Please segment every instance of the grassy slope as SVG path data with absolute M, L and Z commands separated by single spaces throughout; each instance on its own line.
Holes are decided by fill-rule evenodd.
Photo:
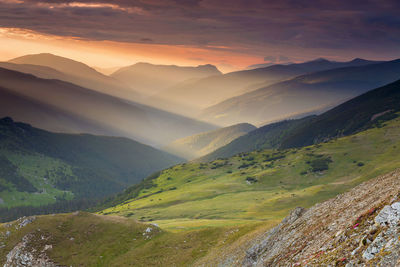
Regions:
M 400 118 L 396 118 L 380 127 L 318 145 L 303 148 L 280 151 L 265 150 L 236 156 L 226 160 L 218 160 L 208 164 L 192 163 L 178 165 L 150 177 L 143 183 L 127 191 L 131 194 L 121 195 L 115 201 L 127 199 L 136 194 L 136 198 L 101 212 L 110 216 L 100 216 L 86 213 L 39 216 L 37 220 L 22 229 L 16 230 L 14 226 L 8 227 L 4 224 L 0 224 L 0 251 L 0 265 L 4 260 L 6 254 L 28 233 L 33 233 L 34 241 L 29 244 L 41 252 L 45 244 L 54 245 L 48 254 L 56 263 L 64 265 L 105 266 L 121 266 L 125 265 L 146 266 L 187 266 L 191 265 L 212 266 L 222 260 L 229 266 L 242 256 L 248 243 L 281 219 L 295 206 L 310 206 L 351 188 L 358 183 L 394 169 L 400 167 L 399 151 L 400 147 Z M 153 231 L 150 238 L 143 234 L 148 225 L 136 222 L 133 218 L 158 223 L 161 228 Z M 325 168 L 324 163 L 328 163 L 328 170 L 316 172 L 311 169 Z M 115 217 L 110 214 L 124 215 L 131 218 Z M 6 238 L 5 231 L 11 231 L 11 235 Z M 247 177 L 249 181 L 258 181 L 249 184 L 245 182 Z M 41 241 L 43 235 L 46 241 Z
M 209 163 L 191 163 L 178 165 L 166 170 L 146 181 L 147 186 L 134 187 L 119 196 L 110 204 L 123 203 L 104 210 L 101 214 L 121 215 L 145 221 L 156 221 L 160 226 L 170 229 L 190 228 L 218 224 L 236 224 L 266 220 L 276 221 L 282 218 L 292 209 L 297 206 L 309 207 L 346 190 L 361 182 L 400 167 L 400 118 L 387 122 L 383 128 L 373 128 L 355 135 L 300 149 L 292 149 L 280 151 L 267 150 L 240 155 L 224 160 L 219 160 Z M 322 167 L 315 164 L 323 159 L 331 159 L 328 170 L 313 172 L 312 168 Z
M 3 207 L 8 207 L 30 205 L 37 206 L 55 203 L 57 198 L 60 199 L 70 200 L 74 198 L 74 194 L 70 191 L 65 191 L 57 188 L 52 185 L 56 180 L 61 178 L 66 175 L 73 175 L 72 170 L 72 166 L 60 160 L 38 154 L 25 154 L 17 153 L 5 150 L 0 150 L 0 155 L 5 157 L 15 166 L 17 166 L 17 173 L 26 179 L 36 188 L 36 192 L 28 192 L 19 190 L 12 184 L 8 184 L 7 189 L 0 192 L 0 197 L 3 201 Z M 0 184 L 4 183 L 3 176 L 0 179 Z M 48 179 L 43 179 L 48 173 L 50 174 Z
M 75 198 L 98 198 L 118 192 L 127 186 L 138 182 L 155 170 L 164 168 L 182 161 L 179 158 L 153 148 L 125 138 L 85 135 L 59 134 L 41 130 L 22 123 L 16 123 L 8 118 L 0 120 L 0 172 L 0 207 L 9 207 L 27 205 L 37 206 L 56 202 L 56 198 L 68 200 Z M 24 180 L 33 185 L 34 190 L 29 190 L 28 186 L 19 185 L 15 181 L 15 177 Z M 3 173 L 6 167 L 14 172 Z
M 47 245 L 52 244 L 52 248 L 48 253 L 51 259 L 56 263 L 63 266 L 183 266 L 191 265 L 199 259 L 204 258 L 208 254 L 223 247 L 231 245 L 237 241 L 242 242 L 241 238 L 252 230 L 254 226 L 214 228 L 210 228 L 181 232 L 173 232 L 162 230 L 158 228 L 120 217 L 102 216 L 82 212 L 78 214 L 60 214 L 53 216 L 40 216 L 32 223 L 19 230 L 15 230 L 16 222 L 7 228 L 7 224 L 0 225 L 0 265 L 4 263 L 7 253 L 28 233 L 33 233 L 34 239 L 27 245 L 41 251 Z M 150 234 L 145 234 L 145 229 L 150 226 L 153 230 Z M 12 232 L 9 237 L 4 234 L 8 231 Z

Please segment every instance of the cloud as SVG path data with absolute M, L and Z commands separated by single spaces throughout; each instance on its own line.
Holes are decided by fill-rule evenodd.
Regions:
M 275 56 L 265 56 L 264 58 L 264 62 L 275 63 L 285 63 L 289 61 L 290 59 L 289 57 L 282 55 L 279 55 Z
M 276 62 L 276 57 L 274 56 L 265 56 L 264 59 L 265 62 Z
M 290 61 L 290 58 L 286 56 L 282 55 L 279 55 L 279 57 L 278 61 L 281 62 L 286 62 Z
M 150 38 L 141 38 L 140 41 L 144 42 L 148 42 L 149 43 L 154 42 L 154 40 Z
M 400 0 L 386 0 L 376 1 L 372 0 L 336 1 L 319 0 L 311 1 L 303 0 L 295 1 L 291 0 L 271 1 L 255 0 L 251 1 L 237 0 L 101 0 L 92 1 L 62 0 L 57 1 L 47 0 L 0 0 L 0 27 L 18 28 L 36 31 L 41 33 L 73 37 L 91 40 L 106 40 L 122 42 L 149 42 L 160 44 L 192 46 L 213 49 L 224 49 L 241 53 L 264 55 L 273 49 L 281 51 L 286 55 L 265 56 L 265 61 L 288 61 L 291 56 L 289 52 L 295 50 L 311 51 L 318 49 L 334 51 L 366 50 L 378 53 L 384 48 L 385 53 L 400 54 L 400 22 L 398 14 L 400 7 Z

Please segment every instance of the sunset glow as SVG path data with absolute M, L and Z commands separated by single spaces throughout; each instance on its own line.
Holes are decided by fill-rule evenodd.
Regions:
M 399 27 L 394 27 L 392 21 L 396 19 L 396 1 L 387 1 L 383 4 L 367 1 L 357 10 L 351 3 L 329 3 L 325 1 L 317 1 L 312 4 L 300 3 L 295 7 L 287 1 L 282 1 L 278 4 L 261 1 L 212 1 L 208 0 L 180 1 L 123 1 L 66 1 L 24 0 L 0 0 L 0 60 L 6 60 L 23 54 L 48 52 L 77 59 L 90 65 L 101 65 L 107 67 L 127 65 L 142 61 L 160 64 L 179 64 L 184 65 L 213 64 L 225 72 L 244 68 L 251 64 L 297 62 L 323 57 L 333 60 L 348 60 L 353 58 L 353 48 L 357 47 L 359 57 L 381 60 L 393 58 L 399 55 L 400 49 L 398 45 Z M 379 49 L 380 45 L 386 45 L 384 52 Z

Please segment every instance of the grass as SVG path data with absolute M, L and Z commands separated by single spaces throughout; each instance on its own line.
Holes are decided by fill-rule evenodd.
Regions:
M 51 259 L 56 263 L 63 266 L 188 266 L 205 257 L 212 251 L 231 245 L 255 229 L 253 225 L 240 226 L 210 227 L 205 229 L 191 230 L 180 232 L 173 232 L 162 230 L 156 227 L 143 224 L 131 219 L 108 216 L 102 216 L 81 212 L 77 214 L 63 214 L 40 216 L 32 223 L 19 230 L 15 230 L 15 223 L 8 227 L 4 224 L 0 226 L 0 243 L 6 246 L 0 250 L 0 264 L 4 264 L 8 252 L 28 233 L 34 234 L 33 240 L 27 245 L 41 252 L 45 245 L 52 245 L 52 249 L 48 252 Z M 153 229 L 150 234 L 144 231 L 149 226 Z M 11 231 L 11 235 L 6 238 L 5 231 Z
M 141 188 L 136 196 L 122 203 L 99 212 L 101 214 L 130 217 L 144 222 L 155 221 L 160 225 L 169 229 L 193 229 L 217 225 L 239 225 L 245 222 L 279 221 L 297 206 L 309 207 L 345 191 L 366 180 L 400 167 L 400 118 L 385 123 L 381 128 L 373 128 L 358 134 L 299 149 L 278 150 L 264 150 L 240 154 L 227 159 L 221 159 L 208 163 L 189 163 L 177 165 L 163 171 L 145 188 Z
M 59 160 L 34 153 L 31 154 L 17 153 L 5 150 L 1 150 L 1 154 L 4 156 L 18 168 L 18 174 L 22 176 L 32 183 L 38 191 L 34 193 L 22 192 L 17 191 L 11 185 L 7 190 L 0 192 L 0 197 L 3 201 L 0 207 L 10 207 L 28 205 L 33 206 L 37 206 L 55 203 L 57 198 L 60 199 L 71 200 L 75 195 L 71 192 L 58 189 L 53 186 L 54 182 L 66 175 L 73 175 L 70 166 L 60 160 Z
M 124 199 L 123 203 L 103 210 L 96 214 L 85 213 L 38 216 L 38 220 L 19 230 L 0 223 L 0 246 L 5 245 L 0 251 L 0 264 L 4 262 L 6 254 L 28 233 L 32 233 L 34 238 L 30 245 L 40 252 L 45 244 L 54 245 L 48 254 L 57 264 L 69 266 L 83 265 L 88 266 L 216 266 L 221 262 L 227 266 L 238 265 L 248 247 L 262 234 L 275 225 L 293 209 L 297 206 L 309 207 L 347 190 L 364 181 L 400 167 L 400 117 L 382 125 L 357 134 L 320 144 L 299 149 L 278 150 L 265 150 L 242 154 L 208 163 L 191 163 L 181 164 L 154 174 L 139 185 L 126 191 L 119 199 Z M 142 223 L 156 223 L 160 228 L 155 228 L 150 235 L 145 234 L 145 229 L 150 225 Z M 11 235 L 6 238 L 5 231 L 11 231 Z M 129 198 L 129 194 L 135 197 Z

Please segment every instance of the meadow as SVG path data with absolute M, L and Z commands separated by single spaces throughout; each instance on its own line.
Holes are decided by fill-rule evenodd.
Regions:
M 276 150 L 265 150 L 239 154 L 227 159 L 220 159 L 207 163 L 190 163 L 180 164 L 149 177 L 143 183 L 133 187 L 116 197 L 121 203 L 102 210 L 98 214 L 123 216 L 145 222 L 154 222 L 164 229 L 178 231 L 205 228 L 211 226 L 240 225 L 246 223 L 271 223 L 279 221 L 297 206 L 309 207 L 354 187 L 362 182 L 400 167 L 400 119 L 396 118 L 371 129 L 349 136 L 331 140 L 327 142 L 298 149 Z

